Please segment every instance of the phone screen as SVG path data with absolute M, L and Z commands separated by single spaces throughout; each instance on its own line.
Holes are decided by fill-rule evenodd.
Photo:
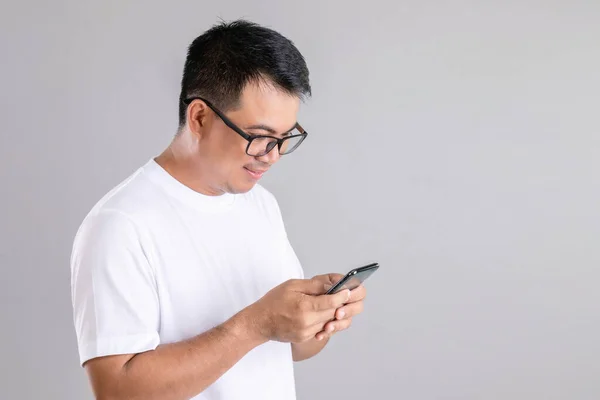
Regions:
M 347 289 L 352 290 L 359 286 L 371 275 L 379 268 L 379 264 L 375 263 L 359 268 L 355 269 L 349 272 L 339 281 L 326 292 L 326 294 L 331 294 L 339 292 L 341 290 Z

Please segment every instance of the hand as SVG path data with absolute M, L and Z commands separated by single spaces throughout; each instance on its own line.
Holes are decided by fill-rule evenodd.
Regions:
M 350 290 L 344 290 L 332 295 L 325 295 L 326 288 L 325 283 L 322 279 L 314 279 L 289 280 L 272 289 L 260 299 L 249 307 L 250 317 L 257 332 L 263 339 L 285 342 L 300 343 L 312 339 L 316 334 L 324 329 L 324 324 L 335 318 L 336 311 L 350 300 Z
M 363 284 L 360 286 L 352 290 L 349 299 L 344 306 L 337 309 L 334 317 L 335 318 L 325 324 L 323 330 L 318 332 L 314 337 L 318 340 L 322 340 L 330 337 L 335 333 L 349 328 L 352 322 L 352 318 L 362 312 L 364 307 L 363 302 L 366 296 L 366 290 Z M 313 279 L 323 282 L 327 290 L 337 282 L 344 277 L 340 274 L 326 274 L 315 276 Z

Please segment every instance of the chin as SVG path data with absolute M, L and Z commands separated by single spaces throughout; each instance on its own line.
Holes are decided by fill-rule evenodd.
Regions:
M 255 186 L 257 182 L 253 181 L 255 182 L 241 182 L 233 183 L 228 185 L 228 192 L 234 194 L 241 194 L 245 193 L 249 191 Z

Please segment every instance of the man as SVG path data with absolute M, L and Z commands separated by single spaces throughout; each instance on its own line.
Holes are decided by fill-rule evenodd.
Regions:
M 329 273 L 305 280 L 300 264 L 288 240 L 276 198 L 256 182 L 280 157 L 295 150 L 308 135 L 296 120 L 301 98 L 310 94 L 309 73 L 303 58 L 291 41 L 272 30 L 244 21 L 216 25 L 191 43 L 185 64 L 180 95 L 179 129 L 170 146 L 159 156 L 152 159 L 103 197 L 87 215 L 75 237 L 71 262 L 74 317 L 81 363 L 86 368 L 95 396 L 100 399 L 238 399 L 283 400 L 295 398 L 293 363 L 317 355 L 333 333 L 349 328 L 351 318 L 363 310 L 364 287 L 325 296 L 324 291 L 341 276 Z

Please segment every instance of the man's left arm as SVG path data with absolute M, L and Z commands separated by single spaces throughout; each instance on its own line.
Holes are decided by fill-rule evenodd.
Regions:
M 363 311 L 363 302 L 366 296 L 366 290 L 363 284 L 350 292 L 350 298 L 345 305 L 337 309 L 332 317 L 332 320 L 326 323 L 321 331 L 317 333 L 314 337 L 305 342 L 299 343 L 292 343 L 292 353 L 294 361 L 301 361 L 313 357 L 321 351 L 335 333 L 348 329 L 352 322 L 352 318 Z M 333 284 L 343 277 L 343 275 L 337 274 L 326 274 L 317 276 L 315 278 L 323 281 L 325 290 L 329 289 Z

